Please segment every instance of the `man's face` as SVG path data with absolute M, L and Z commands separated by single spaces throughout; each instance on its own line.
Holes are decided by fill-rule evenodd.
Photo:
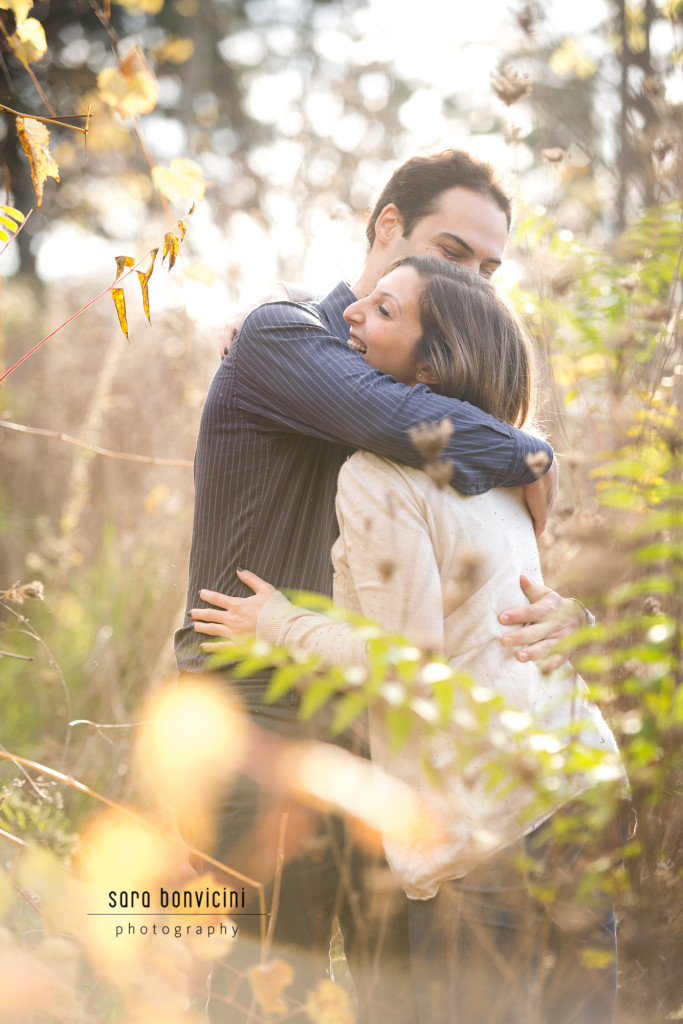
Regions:
M 462 187 L 458 186 L 441 193 L 435 211 L 417 222 L 408 237 L 401 236 L 399 231 L 392 243 L 391 261 L 406 255 L 433 255 L 464 266 L 485 278 L 490 278 L 500 265 L 508 234 L 506 215 L 494 200 Z

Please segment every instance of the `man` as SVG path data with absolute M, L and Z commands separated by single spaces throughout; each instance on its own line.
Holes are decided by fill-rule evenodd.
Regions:
M 260 306 L 247 317 L 229 356 L 222 361 L 209 391 L 199 432 L 195 466 L 196 499 L 186 619 L 175 640 L 180 670 L 197 673 L 205 664 L 188 610 L 202 606 L 200 588 L 246 597 L 248 593 L 235 574 L 242 565 L 276 586 L 330 594 L 332 585 L 330 551 L 336 536 L 334 501 L 338 470 L 350 451 L 360 447 L 416 467 L 424 461 L 408 439 L 408 427 L 449 417 L 455 429 L 442 454 L 453 463 L 452 485 L 465 494 L 477 494 L 499 485 L 522 485 L 538 530 L 542 529 L 555 490 L 555 475 L 550 447 L 468 405 L 436 395 L 421 385 L 410 389 L 370 369 L 349 347 L 343 310 L 358 297 L 369 294 L 392 261 L 407 253 L 431 254 L 463 264 L 488 279 L 500 265 L 510 225 L 510 201 L 488 168 L 461 151 L 411 159 L 394 173 L 375 206 L 367 230 L 369 250 L 364 269 L 352 289 L 342 282 L 316 306 L 282 302 Z M 341 921 L 347 956 L 359 997 L 360 1021 L 413 1021 L 409 988 L 399 988 L 409 977 L 403 901 L 392 894 L 394 908 L 383 921 L 368 911 L 373 892 L 364 858 L 347 843 L 341 822 L 296 812 L 297 834 L 288 835 L 274 942 L 293 956 L 306 949 L 310 962 L 297 967 L 298 999 L 324 967 L 332 917 Z M 263 881 L 272 884 L 276 859 L 275 823 L 285 806 L 241 778 L 224 811 L 215 852 L 232 867 L 248 874 L 251 865 L 270 860 Z M 530 623 L 511 637 L 521 660 L 545 658 L 558 637 L 586 621 L 582 611 L 551 592 L 524 581 L 523 586 L 532 604 L 502 612 L 502 623 Z M 295 696 L 265 706 L 266 676 L 239 682 L 239 697 L 255 721 L 285 736 L 327 738 L 324 720 L 307 727 L 298 718 Z M 230 989 L 224 972 L 215 972 L 213 1020 L 245 1020 L 234 1008 L 221 1015 L 219 996 Z M 541 452 L 551 470 L 539 480 L 527 463 Z M 383 989 L 382 955 L 400 966 Z M 379 963 L 380 985 L 373 988 L 367 953 Z M 338 742 L 352 748 L 353 738 L 344 735 Z M 385 944 L 378 949 L 380 925 L 384 928 Z

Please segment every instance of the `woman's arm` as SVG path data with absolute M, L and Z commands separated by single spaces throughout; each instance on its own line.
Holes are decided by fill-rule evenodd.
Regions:
M 364 617 L 376 622 L 387 631 L 401 633 L 422 649 L 440 656 L 443 652 L 443 605 L 441 583 L 423 495 L 411 483 L 410 476 L 397 465 L 365 453 L 358 453 L 344 465 L 339 477 L 337 509 L 342 545 L 338 578 L 343 576 L 343 586 L 335 586 L 335 597 L 350 600 Z M 366 644 L 360 640 L 351 623 L 334 621 L 325 616 L 292 606 L 282 594 L 250 572 L 239 571 L 240 579 L 255 591 L 253 597 L 241 599 L 202 590 L 201 598 L 216 605 L 217 609 L 193 609 L 196 631 L 235 639 L 254 634 L 291 651 L 302 649 L 315 652 L 327 663 L 367 665 Z

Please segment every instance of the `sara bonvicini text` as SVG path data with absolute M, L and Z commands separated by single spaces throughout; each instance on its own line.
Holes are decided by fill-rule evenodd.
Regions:
M 160 887 L 158 905 L 163 908 L 194 910 L 221 909 L 237 909 L 245 907 L 245 891 L 225 888 L 215 888 L 170 890 Z M 148 910 L 152 905 L 152 898 L 149 890 L 112 891 L 108 892 L 108 906 L 113 909 L 133 909 L 137 906 Z

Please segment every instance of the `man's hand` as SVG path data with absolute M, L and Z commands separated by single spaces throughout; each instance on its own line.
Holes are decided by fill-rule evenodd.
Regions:
M 254 597 L 238 598 L 207 590 L 200 590 L 200 597 L 205 601 L 218 607 L 210 609 L 192 609 L 189 614 L 195 621 L 194 629 L 198 632 L 214 636 L 221 636 L 236 640 L 255 635 L 259 613 L 271 595 L 276 592 L 274 587 L 247 570 L 238 569 L 237 574 L 241 581 L 254 590 Z M 202 643 L 202 649 L 208 651 L 222 649 L 229 645 L 222 643 Z
M 557 459 L 554 459 L 547 473 L 532 483 L 523 486 L 523 493 L 534 524 L 534 532 L 538 538 L 545 528 L 549 514 L 556 500 L 558 489 L 558 476 Z
M 281 282 L 274 282 L 268 293 L 257 302 L 249 306 L 244 310 L 236 313 L 233 318 L 223 329 L 219 338 L 220 352 L 220 359 L 228 355 L 234 339 L 237 335 L 248 313 L 264 303 L 274 301 L 285 301 L 289 299 L 289 293 L 287 287 Z
M 504 625 L 522 624 L 520 628 L 502 636 L 503 646 L 517 649 L 514 656 L 521 662 L 534 661 L 542 672 L 548 672 L 561 666 L 571 655 L 570 651 L 556 652 L 552 651 L 558 641 L 587 625 L 586 613 L 578 602 L 571 599 L 563 598 L 551 589 L 533 582 L 525 576 L 520 576 L 520 584 L 530 603 L 503 611 L 497 618 Z

